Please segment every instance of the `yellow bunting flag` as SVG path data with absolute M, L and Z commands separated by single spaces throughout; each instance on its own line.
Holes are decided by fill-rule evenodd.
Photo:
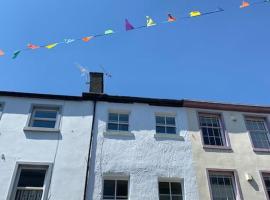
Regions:
M 83 41 L 86 42 L 90 41 L 93 37 L 94 36 L 90 36 L 82 38 Z
M 245 1 L 244 0 L 240 6 L 240 8 L 245 8 L 250 6 L 250 3 Z
M 0 56 L 4 56 L 5 55 L 4 51 L 0 49 Z
M 110 29 L 108 30 L 107 30 L 103 33 L 106 35 L 113 34 L 114 32 L 114 31 Z
M 147 22 L 147 27 L 148 27 L 156 25 L 156 23 L 152 20 L 154 19 L 152 19 L 148 16 L 146 16 Z
M 48 48 L 46 49 L 51 49 L 57 46 L 59 44 L 57 43 L 52 43 L 54 44 L 50 44 L 44 47 Z
M 190 13 L 190 17 L 196 17 L 201 15 L 201 12 L 199 11 L 193 11 L 191 12 Z

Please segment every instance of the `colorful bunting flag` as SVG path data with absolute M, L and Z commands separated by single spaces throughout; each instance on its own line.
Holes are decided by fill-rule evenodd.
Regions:
M 52 43 L 54 44 L 50 44 L 44 47 L 48 48 L 46 49 L 51 49 L 57 46 L 59 44 L 57 43 Z
M 154 19 L 152 19 L 148 16 L 146 16 L 147 22 L 147 27 L 148 27 L 156 25 L 156 23 L 152 20 Z
M 28 44 L 27 47 L 34 50 L 35 49 L 41 48 L 39 46 L 32 44 Z
M 75 41 L 75 39 L 64 39 L 64 42 L 67 44 L 71 43 Z
M 16 59 L 18 55 L 19 55 L 21 51 L 15 51 L 13 54 L 13 55 L 12 59 Z
M 0 49 L 0 56 L 4 56 L 5 55 L 4 51 Z
M 240 6 L 240 8 L 245 8 L 250 6 L 250 3 L 245 1 L 244 0 Z
M 110 29 L 108 30 L 107 30 L 103 33 L 106 35 L 113 34 L 114 32 L 114 31 Z
M 125 19 L 125 25 L 126 31 L 129 31 L 134 29 L 134 26 L 127 20 L 129 19 Z
M 201 12 L 199 11 L 193 11 L 191 12 L 190 13 L 190 17 L 196 17 L 201 15 Z
M 90 41 L 93 37 L 94 36 L 90 36 L 82 38 L 83 41 L 86 42 Z
M 166 21 L 171 22 L 175 22 L 176 20 L 177 19 L 170 14 L 168 14 L 168 20 Z

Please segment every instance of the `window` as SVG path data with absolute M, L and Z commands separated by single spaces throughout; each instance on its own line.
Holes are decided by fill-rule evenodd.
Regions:
M 199 114 L 199 119 L 200 127 L 202 132 L 203 140 L 204 145 L 220 146 L 224 146 L 227 145 L 226 142 L 225 135 L 221 124 L 221 120 L 220 115 L 208 114 Z
M 212 200 L 233 200 L 240 199 L 236 196 L 239 196 L 237 191 L 236 188 L 236 184 L 234 174 L 233 172 L 209 172 L 209 177 L 211 189 L 212 196 Z
M 171 116 L 156 116 L 156 133 L 165 134 L 176 134 L 176 128 L 175 117 Z
M 118 113 L 109 113 L 108 127 L 106 128 L 110 131 L 129 131 L 129 116 L 128 114 Z
M 45 167 L 30 166 L 26 165 L 28 166 L 19 166 L 16 178 L 15 185 L 12 195 L 13 195 L 11 199 L 14 200 L 40 200 L 45 199 L 44 194 L 45 183 L 45 179 L 48 167 L 43 166 Z
M 267 128 L 265 119 L 263 118 L 246 118 L 246 124 L 248 131 L 249 131 L 253 146 L 258 149 L 266 149 L 270 150 L 270 139 L 269 132 Z
M 126 180 L 104 180 L 103 191 L 103 200 L 127 200 L 128 198 L 128 181 Z
M 270 173 L 262 173 L 262 177 L 264 182 L 265 189 L 267 194 L 266 194 L 269 200 L 270 198 Z
M 181 183 L 179 182 L 159 182 L 159 200 L 183 200 L 182 191 Z
M 3 104 L 0 103 L 0 120 L 2 115 L 3 109 Z
M 59 108 L 54 107 L 50 108 L 46 107 L 34 107 L 32 112 L 31 117 L 29 124 L 29 127 L 40 128 L 49 128 L 54 129 L 58 128 L 59 124 Z

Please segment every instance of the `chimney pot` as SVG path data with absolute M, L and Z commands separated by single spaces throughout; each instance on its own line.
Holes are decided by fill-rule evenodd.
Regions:
M 92 93 L 103 93 L 104 91 L 104 74 L 99 72 L 90 72 L 90 87 L 89 92 Z

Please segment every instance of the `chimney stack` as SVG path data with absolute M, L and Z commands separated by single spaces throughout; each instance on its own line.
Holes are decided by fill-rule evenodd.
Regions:
M 103 73 L 95 72 L 90 72 L 90 87 L 89 92 L 92 93 L 103 93 L 104 91 L 104 75 Z

